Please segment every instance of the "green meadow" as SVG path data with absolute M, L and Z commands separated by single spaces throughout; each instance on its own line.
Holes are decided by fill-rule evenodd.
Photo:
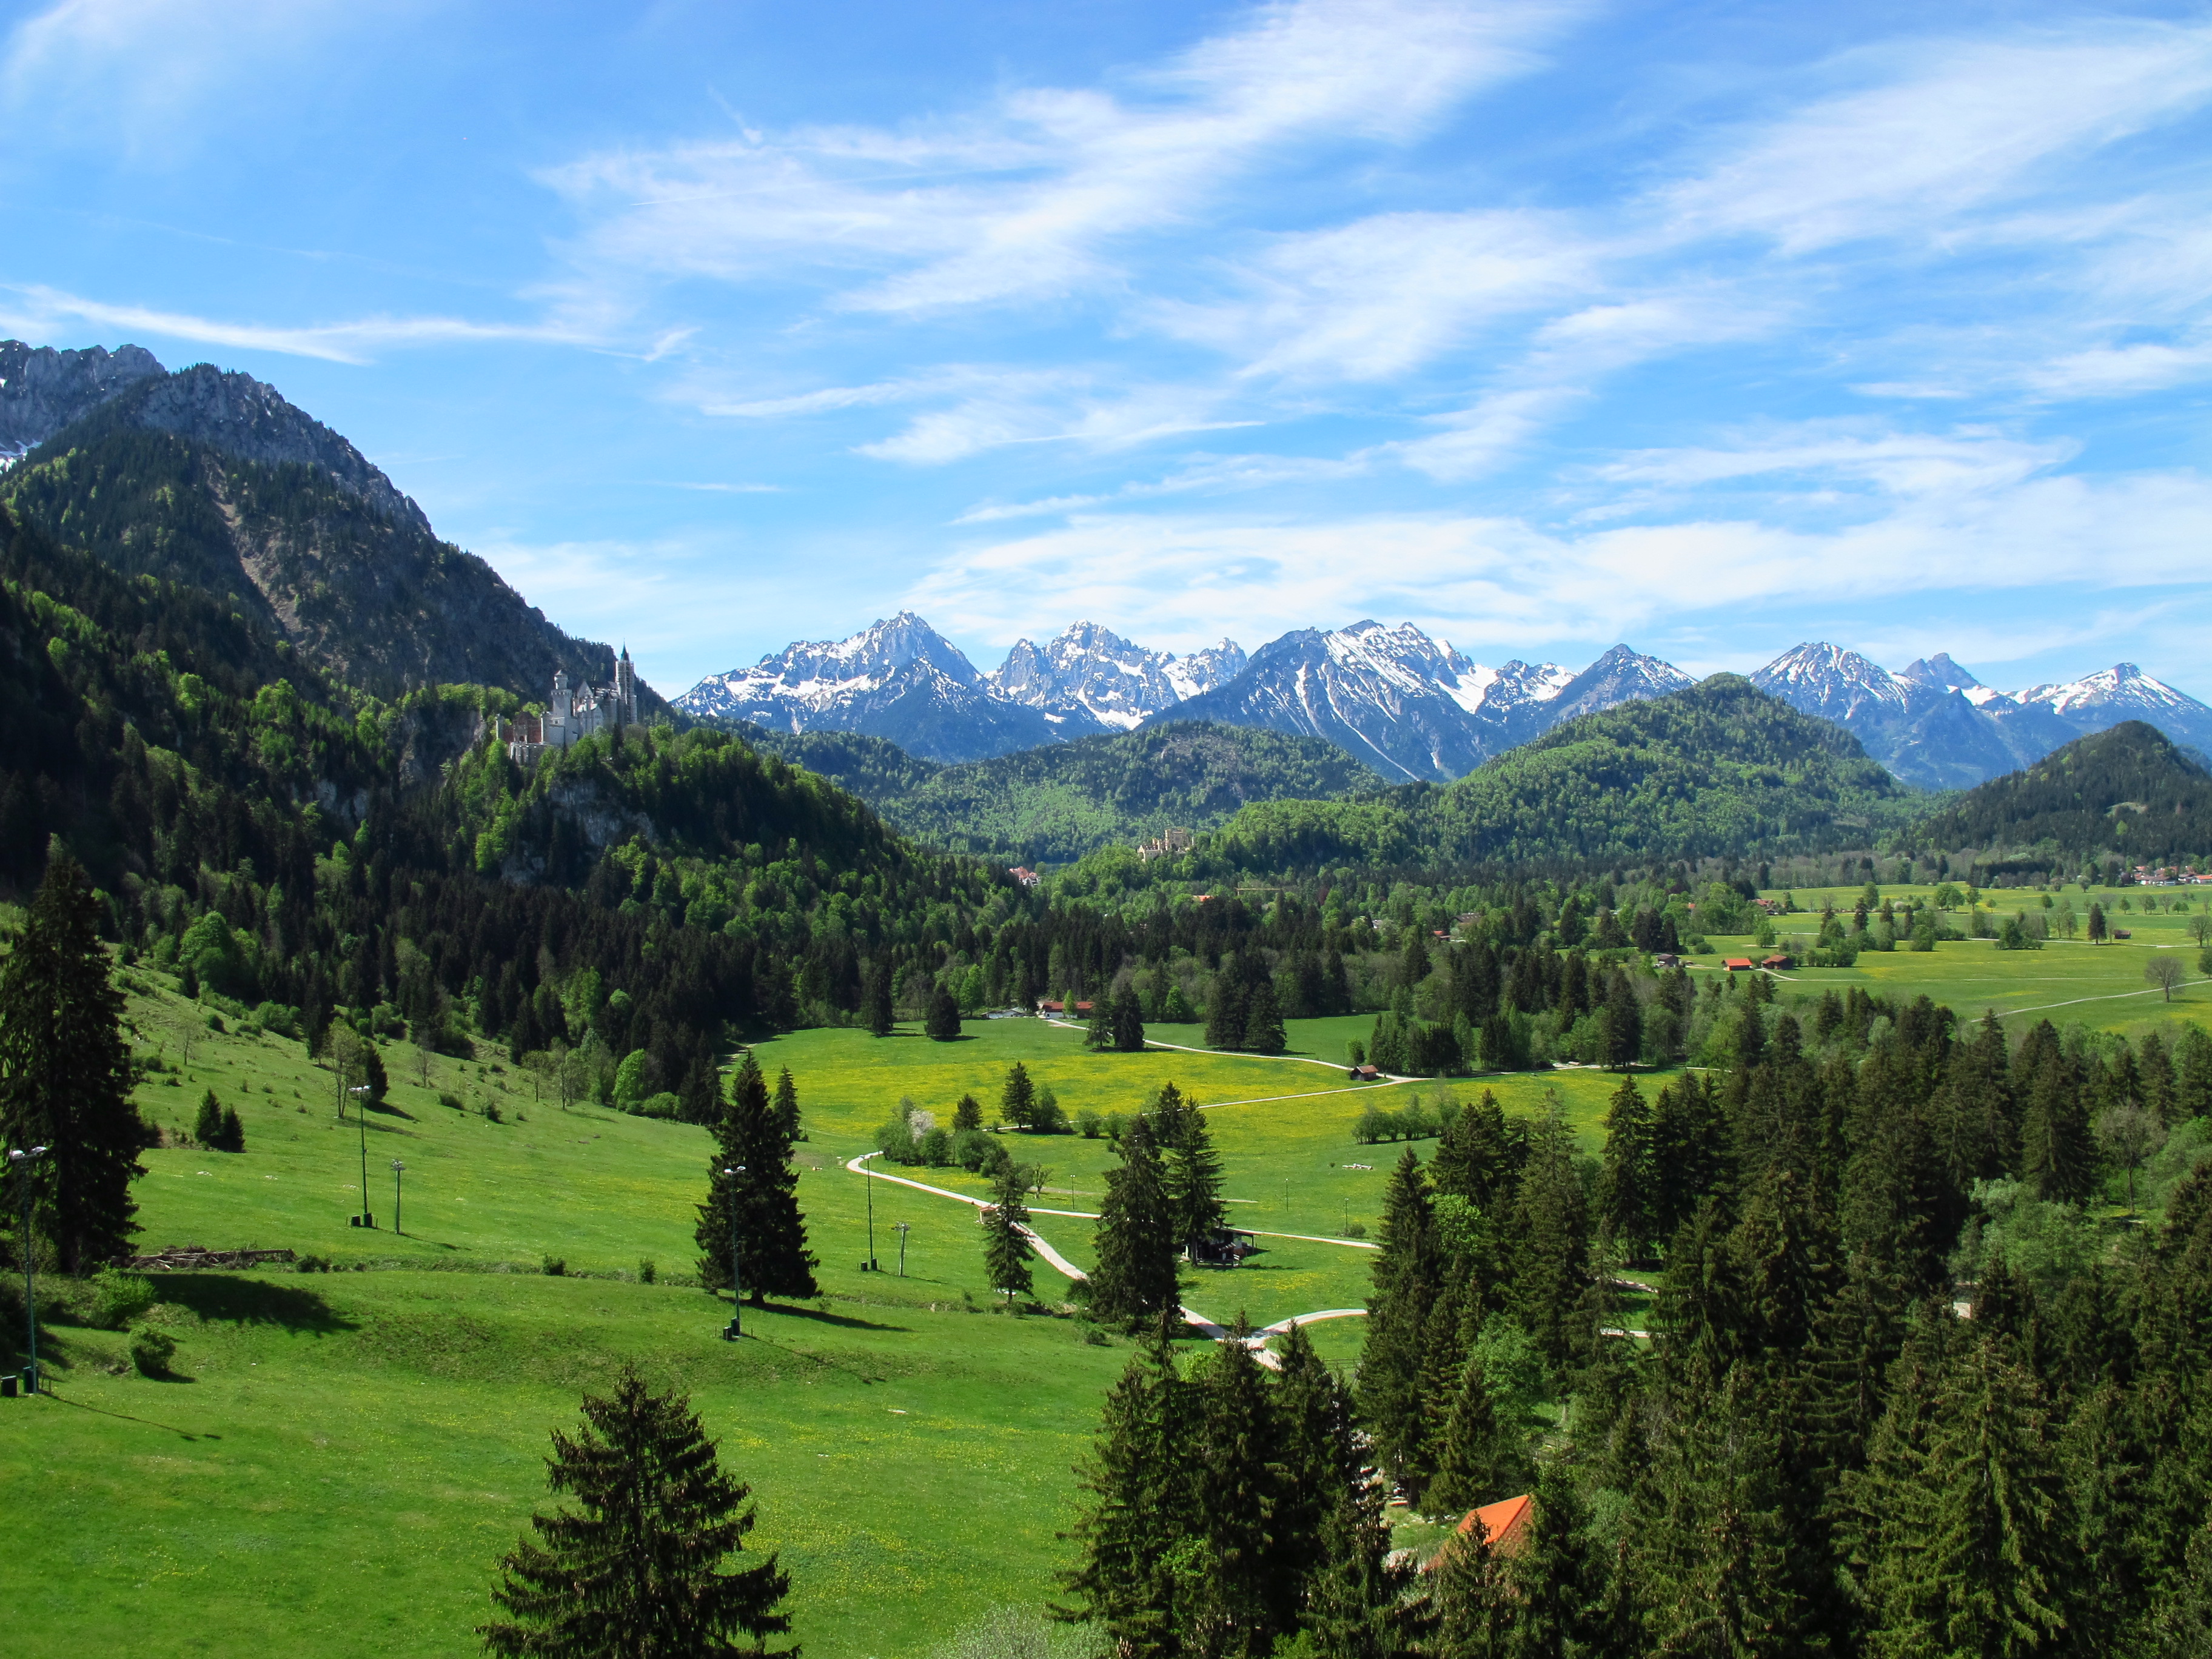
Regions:
M 1206 1107 L 1234 1218 L 1262 1248 L 1243 1267 L 1188 1273 L 1183 1300 L 1212 1319 L 1259 1324 L 1364 1303 L 1372 1235 L 1395 1145 L 1358 1146 L 1349 1130 L 1365 1103 L 1494 1089 L 1510 1114 L 1541 1112 L 1554 1097 L 1593 1153 L 1614 1078 L 1583 1069 L 1446 1083 L 1352 1085 L 1341 1063 L 1371 1018 L 1293 1023 L 1291 1054 L 1274 1059 L 1196 1053 L 1198 1028 L 1154 1027 L 1144 1054 L 1091 1054 L 1077 1030 L 1031 1020 L 971 1021 L 955 1043 L 822 1029 L 763 1042 L 762 1063 L 793 1073 L 807 1125 L 799 1188 L 823 1293 L 814 1304 L 746 1312 L 747 1340 L 720 1340 L 728 1304 L 688 1285 L 712 1142 L 702 1130 L 544 1099 L 512 1068 L 385 1050 L 393 1083 L 386 1109 L 337 1120 L 332 1077 L 289 1039 L 205 1030 L 202 1011 L 161 988 L 130 999 L 140 1052 L 161 1060 L 139 1100 L 167 1136 L 137 1187 L 145 1245 L 286 1246 L 337 1263 L 331 1274 L 270 1271 L 161 1277 L 152 1321 L 177 1338 L 176 1381 L 132 1374 L 121 1335 L 60 1318 L 48 1327 L 54 1397 L 0 1409 L 0 1537 L 15 1650 L 199 1654 L 251 1650 L 428 1656 L 471 1650 L 495 1564 L 541 1504 L 546 1436 L 625 1358 L 687 1389 L 760 1506 L 755 1545 L 782 1554 L 798 1638 L 817 1659 L 921 1653 L 999 1604 L 1037 1605 L 1052 1593 L 1102 1393 L 1128 1355 L 1069 1314 L 1059 1275 L 1040 1260 L 1031 1310 L 1001 1310 L 987 1287 L 975 1207 L 984 1184 L 957 1168 L 851 1172 L 902 1096 L 945 1121 L 965 1092 L 994 1110 L 1007 1068 L 1018 1059 L 1070 1115 L 1127 1113 L 1169 1081 Z M 2212 986 L 2191 982 L 2168 1005 L 2141 977 L 2153 951 L 2196 951 L 2183 915 L 2122 914 L 2130 940 L 2001 953 L 1982 940 L 1862 957 L 1854 969 L 1793 971 L 1790 992 L 1856 984 L 1886 994 L 2129 1030 L 2212 1012 Z M 1068 1134 L 1007 1137 L 1017 1160 L 1042 1168 L 1035 1224 L 1061 1255 L 1086 1266 L 1111 1142 Z M 178 1144 L 206 1089 L 240 1112 L 248 1150 L 234 1156 Z M 1325 1357 L 1356 1361 L 1363 1321 L 1348 1317 L 1313 1328 Z M 356 1228 L 365 1152 L 373 1230 Z M 393 1231 L 392 1162 L 404 1165 Z

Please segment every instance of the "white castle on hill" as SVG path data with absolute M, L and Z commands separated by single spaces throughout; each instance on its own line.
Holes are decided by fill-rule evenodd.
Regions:
M 614 682 L 611 687 L 594 688 L 587 684 L 571 688 L 564 669 L 556 669 L 546 710 L 541 717 L 525 714 L 501 723 L 498 734 L 512 759 L 523 765 L 533 763 L 546 749 L 562 750 L 598 732 L 639 723 L 634 670 L 625 646 L 616 663 Z

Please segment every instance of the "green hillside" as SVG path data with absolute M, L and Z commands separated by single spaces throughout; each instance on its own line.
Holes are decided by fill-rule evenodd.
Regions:
M 1802 714 L 1734 675 L 1720 675 L 1686 691 L 1578 718 L 1496 758 L 1449 786 L 1412 787 L 1357 802 L 1272 802 L 1245 808 L 1223 830 L 1215 850 L 1231 866 L 1270 872 L 1334 864 L 1425 866 L 1589 864 L 1802 853 L 1874 843 L 1928 799 L 1896 781 L 1843 728 Z
M 821 774 L 867 800 L 906 833 L 935 848 L 1055 864 L 1069 862 L 1106 846 L 1141 842 L 1170 826 L 1212 829 L 1254 802 L 1355 798 L 1382 790 L 1382 780 L 1345 752 L 1322 739 L 1193 721 L 1089 738 L 946 768 L 916 760 L 885 740 L 830 733 L 782 734 L 732 724 L 750 741 Z
M 2064 872 L 2110 859 L 2156 865 L 2203 857 L 2212 851 L 2212 775 L 2147 722 L 2130 721 L 2069 744 L 2027 769 L 1989 781 L 1912 825 L 1903 840 L 1911 848 L 1948 852 L 1971 848 L 2010 852 L 2021 860 Z

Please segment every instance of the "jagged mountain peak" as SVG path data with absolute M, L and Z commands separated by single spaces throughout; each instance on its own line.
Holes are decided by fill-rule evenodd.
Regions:
M 1931 657 L 1917 659 L 1897 673 L 1897 678 L 1917 684 L 1947 690 L 1970 690 L 1987 689 L 1974 675 L 1961 667 L 1946 653 L 1939 653 Z
M 139 380 L 167 374 L 163 365 L 145 348 L 126 343 L 112 353 L 99 346 L 72 349 L 33 346 L 12 338 L 0 341 L 0 463 L 17 459 Z
M 1000 696 L 1038 709 L 1075 736 L 1084 730 L 1127 730 L 1177 702 L 1210 690 L 1243 668 L 1246 659 L 1242 648 L 1226 638 L 1205 651 L 1182 657 L 1140 647 L 1094 621 L 1082 619 L 1041 647 L 1025 638 L 1018 641 L 999 670 L 987 677 Z
M 2212 708 L 2142 672 L 2136 663 L 2120 662 L 2109 668 L 2071 682 L 2036 685 L 2015 694 L 2014 700 L 2023 705 L 2045 707 L 2063 717 L 2136 711 L 2178 714 L 2193 721 L 2212 718 Z

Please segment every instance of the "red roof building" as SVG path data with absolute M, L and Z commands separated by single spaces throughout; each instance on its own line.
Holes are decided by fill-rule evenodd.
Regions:
M 1748 957 L 1724 959 L 1723 969 L 1731 973 L 1752 969 L 1754 964 Z
M 1455 1529 L 1455 1535 L 1476 1537 L 1486 1541 L 1492 1553 L 1507 1556 L 1516 1555 L 1528 1546 L 1528 1531 L 1532 1507 L 1532 1494 L 1524 1494 L 1475 1509 L 1465 1516 Z M 1441 1552 L 1424 1565 L 1424 1571 L 1433 1569 L 1442 1558 Z

